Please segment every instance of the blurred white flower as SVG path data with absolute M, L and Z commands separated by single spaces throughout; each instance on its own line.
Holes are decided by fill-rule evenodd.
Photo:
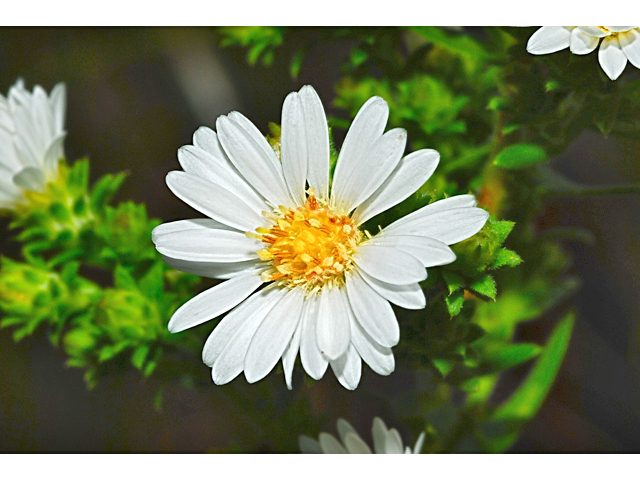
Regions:
M 428 277 L 425 268 L 450 263 L 456 259 L 448 245 L 461 241 L 481 230 L 489 214 L 477 207 L 473 195 L 462 195 L 435 202 L 399 220 L 373 236 L 359 229 L 364 222 L 407 198 L 430 178 L 440 159 L 435 150 L 420 150 L 403 158 L 407 132 L 396 128 L 383 134 L 388 116 L 388 103 L 376 96 L 367 101 L 354 119 L 341 149 L 330 189 L 330 152 L 327 120 L 320 100 L 314 89 L 308 85 L 286 97 L 282 114 L 280 158 L 255 126 L 237 111 L 217 118 L 217 133 L 203 126 L 194 133 L 193 145 L 181 147 L 177 157 L 184 171 L 169 172 L 166 182 L 175 195 L 210 218 L 177 221 L 158 226 L 153 233 L 153 242 L 168 264 L 183 271 L 226 281 L 198 295 L 176 310 L 169 323 L 171 333 L 188 329 L 233 309 L 215 328 L 203 348 L 203 361 L 211 367 L 215 384 L 227 384 L 243 371 L 250 384 L 264 378 L 281 358 L 287 385 L 291 389 L 292 370 L 299 351 L 303 368 L 313 379 L 320 379 L 330 364 L 339 382 L 348 389 L 356 389 L 361 376 L 361 359 L 380 375 L 388 375 L 396 368 L 391 348 L 399 342 L 400 329 L 389 301 L 408 309 L 424 309 L 426 299 L 418 283 Z
M 347 421 L 339 418 L 337 425 L 340 441 L 330 434 L 324 432 L 320 433 L 318 441 L 305 435 L 299 436 L 299 446 L 302 453 L 309 454 L 372 454 L 417 454 L 421 452 L 425 437 L 425 432 L 421 433 L 412 451 L 409 446 L 404 447 L 399 432 L 395 429 L 388 429 L 383 421 L 378 417 L 374 417 L 372 431 L 374 449 L 373 453 L 370 448 Z
M 569 47 L 572 53 L 582 55 L 592 52 L 602 40 L 598 54 L 600 65 L 609 78 L 613 80 L 618 78 L 626 66 L 627 60 L 637 68 L 640 68 L 640 27 L 626 26 L 545 26 L 536 31 L 529 40 L 527 46 L 527 51 L 532 54 L 539 55 L 556 52 L 565 48 Z
M 64 84 L 60 83 L 54 87 L 49 97 L 42 87 L 36 85 L 32 93 L 25 89 L 23 81 L 19 80 L 10 90 L 6 98 L 0 94 L 0 208 L 12 209 L 24 201 L 23 192 L 27 190 L 42 191 L 47 181 L 56 179 L 59 160 L 64 157 L 63 145 L 65 136 L 64 125 L 66 109 L 66 90 Z

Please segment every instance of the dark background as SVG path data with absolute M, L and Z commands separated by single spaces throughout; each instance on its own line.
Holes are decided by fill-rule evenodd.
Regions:
M 66 82 L 68 93 L 66 156 L 70 160 L 90 156 L 93 181 L 105 173 L 127 170 L 130 174 L 117 200 L 131 199 L 146 204 L 150 215 L 166 221 L 195 216 L 193 211 L 170 193 L 163 180 L 167 172 L 179 168 L 175 154 L 179 146 L 191 143 L 191 135 L 200 125 L 215 126 L 215 118 L 232 110 L 241 111 L 264 132 L 269 121 L 279 121 L 282 102 L 287 93 L 305 84 L 313 84 L 331 114 L 344 115 L 330 108 L 334 82 L 340 77 L 340 65 L 349 52 L 348 44 L 320 42 L 308 53 L 299 79 L 293 82 L 287 70 L 289 59 L 286 45 L 271 68 L 247 66 L 243 50 L 217 48 L 211 29 L 5 28 L 0 29 L 0 90 L 4 95 L 17 78 L 22 77 L 30 90 L 39 83 L 48 91 L 59 81 Z M 579 315 L 565 362 L 550 395 L 513 450 L 529 452 L 568 451 L 638 451 L 640 443 L 640 336 L 639 327 L 640 247 L 640 199 L 634 194 L 579 199 L 555 200 L 546 206 L 541 223 L 550 226 L 582 226 L 595 233 L 594 245 L 566 244 L 574 258 L 574 270 L 585 282 L 575 298 Z M 153 410 L 154 380 L 143 381 L 137 372 L 108 376 L 92 391 L 87 390 L 80 370 L 64 367 L 64 356 L 49 344 L 44 331 L 15 344 L 8 329 L 0 332 L 0 451 L 203 451 L 227 446 L 234 435 L 234 427 L 216 397 L 216 385 L 189 391 L 177 385 L 166 390 L 163 411 Z M 586 132 L 552 165 L 571 179 L 593 185 L 640 182 L 640 143 Z M 338 389 L 337 396 L 324 399 L 324 408 L 332 413 L 324 429 L 335 433 L 335 419 L 346 416 L 367 439 L 373 415 L 382 413 L 367 405 L 366 388 L 390 389 L 404 376 L 380 377 L 364 369 L 362 388 L 353 393 Z M 543 343 L 550 328 L 544 321 L 525 324 L 517 335 Z M 0 219 L 0 253 L 12 256 L 18 251 L 9 239 L 5 219 Z M 527 368 L 509 371 L 502 387 L 506 392 L 521 379 Z M 386 417 L 387 422 L 411 438 L 398 419 Z M 336 382 L 330 373 L 321 382 Z

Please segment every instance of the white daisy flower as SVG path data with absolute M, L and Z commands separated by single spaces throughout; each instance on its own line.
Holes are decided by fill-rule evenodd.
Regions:
M 0 208 L 14 209 L 19 204 L 24 202 L 23 191 L 28 190 L 42 191 L 47 181 L 57 178 L 58 162 L 64 157 L 63 144 L 66 133 L 64 127 L 66 108 L 66 90 L 64 84 L 55 85 L 49 97 L 42 87 L 36 85 L 32 93 L 25 89 L 23 81 L 19 80 L 9 91 L 6 98 L 0 94 Z
M 324 432 L 320 433 L 318 441 L 305 435 L 299 436 L 299 447 L 302 453 L 309 454 L 395 454 L 419 454 L 422 449 L 426 433 L 421 433 L 413 449 L 408 446 L 404 448 L 400 433 L 395 429 L 388 429 L 383 421 L 379 417 L 375 417 L 373 421 L 372 433 L 374 446 L 374 453 L 370 448 L 347 421 L 339 419 L 337 423 L 337 427 L 341 442 L 332 435 Z
M 611 80 L 617 79 L 625 68 L 628 61 L 637 68 L 640 68 L 640 27 L 626 26 L 545 26 L 536 31 L 529 40 L 527 46 L 527 51 L 532 54 L 539 55 L 553 53 L 569 47 L 572 53 L 580 55 L 591 53 L 602 40 L 598 54 L 599 62 L 603 70 Z
M 178 309 L 169 321 L 170 332 L 180 332 L 234 309 L 221 320 L 204 345 L 203 362 L 211 367 L 215 384 L 227 384 L 243 371 L 250 384 L 267 376 L 281 357 L 287 386 L 291 388 L 292 369 L 299 351 L 303 368 L 313 379 L 320 379 L 330 364 L 341 385 L 355 390 L 361 376 L 361 358 L 378 374 L 389 375 L 395 366 L 391 348 L 399 342 L 400 329 L 389 301 L 407 309 L 422 309 L 426 300 L 418 283 L 428 277 L 425 268 L 450 263 L 456 259 L 448 245 L 461 241 L 480 231 L 489 214 L 476 206 L 473 195 L 462 195 L 435 202 L 391 224 L 375 236 L 361 230 L 362 223 L 402 201 L 425 183 L 437 166 L 440 157 L 435 150 L 420 150 L 403 158 L 407 132 L 396 128 L 383 134 L 389 111 L 384 99 L 374 96 L 362 107 L 346 135 L 331 184 L 328 126 L 321 101 L 312 86 L 288 95 L 283 105 L 280 158 L 256 127 L 240 113 L 233 112 L 216 120 L 217 133 L 203 126 L 194 133 L 194 144 L 180 148 L 177 156 L 184 171 L 169 172 L 166 183 L 175 195 L 210 218 L 169 222 L 154 229 L 153 242 L 168 264 L 180 270 L 226 281 L 197 295 Z

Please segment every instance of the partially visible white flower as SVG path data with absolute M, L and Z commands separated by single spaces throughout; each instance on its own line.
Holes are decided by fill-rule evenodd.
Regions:
M 598 56 L 601 67 L 611 80 L 617 79 L 625 68 L 628 61 L 637 68 L 640 68 L 640 26 L 545 26 L 535 32 L 530 38 L 527 45 L 527 51 L 532 54 L 539 55 L 553 53 L 569 47 L 572 53 L 582 55 L 590 53 L 596 49 L 601 40 Z
M 298 352 L 305 372 L 318 381 L 330 365 L 341 385 L 353 391 L 361 379 L 362 360 L 380 375 L 389 375 L 396 366 L 391 348 L 399 342 L 400 328 L 390 303 L 409 309 L 423 309 L 427 303 L 419 283 L 427 277 L 426 268 L 452 263 L 456 258 L 449 246 L 477 234 L 490 215 L 476 206 L 474 195 L 459 195 L 432 203 L 400 219 L 373 235 L 361 229 L 363 223 L 409 197 L 428 180 L 439 162 L 439 153 L 425 148 L 405 156 L 406 130 L 396 128 L 384 133 L 389 112 L 387 103 L 380 97 L 372 97 L 358 112 L 345 139 L 330 183 L 330 150 L 327 121 L 320 98 L 310 85 L 288 95 L 283 105 L 280 158 L 252 122 L 236 111 L 217 119 L 217 133 L 203 126 L 194 133 L 194 144 L 180 148 L 177 158 L 185 172 L 169 172 L 166 185 L 181 199 L 209 217 L 166 223 L 155 228 L 151 239 L 168 264 L 185 272 L 226 280 L 181 305 L 168 323 L 171 333 L 188 329 L 231 310 L 217 325 L 203 347 L 203 362 L 211 367 L 215 384 L 227 384 L 242 372 L 251 384 L 265 377 L 281 359 L 288 389 Z
M 373 421 L 372 433 L 374 446 L 373 453 L 370 448 L 347 421 L 343 419 L 338 420 L 337 427 L 341 442 L 330 434 L 324 432 L 320 433 L 318 441 L 305 435 L 299 436 L 299 446 L 302 453 L 309 454 L 383 454 L 417 454 L 421 452 L 425 437 L 425 432 L 421 433 L 413 449 L 408 446 L 404 447 L 399 432 L 395 429 L 388 429 L 383 420 L 376 416 Z
M 28 190 L 42 191 L 48 180 L 56 179 L 59 160 L 64 157 L 63 144 L 66 133 L 64 127 L 66 108 L 66 90 L 64 84 L 60 83 L 54 87 L 49 97 L 42 87 L 36 85 L 32 93 L 25 89 L 23 81 L 19 80 L 10 90 L 6 98 L 0 94 L 0 208 L 12 209 L 24 201 L 23 191 Z

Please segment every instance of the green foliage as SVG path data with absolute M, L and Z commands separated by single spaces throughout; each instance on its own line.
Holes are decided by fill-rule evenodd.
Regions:
M 494 164 L 504 168 L 515 169 L 529 167 L 545 161 L 547 160 L 547 156 L 544 150 L 539 146 L 531 144 L 522 143 L 520 144 L 510 145 L 501 151 L 494 159 Z
M 0 327 L 13 327 L 16 341 L 33 334 L 40 325 L 48 325 L 50 339 L 54 345 L 61 345 L 68 357 L 67 366 L 84 368 L 87 383 L 91 388 L 111 364 L 127 352 L 132 366 L 146 376 L 151 375 L 161 360 L 164 348 L 176 348 L 175 336 L 170 335 L 166 327 L 168 316 L 182 303 L 191 297 L 198 278 L 168 268 L 158 256 L 151 242 L 151 231 L 160 221 L 148 218 L 145 206 L 128 201 L 115 206 L 108 205 L 126 176 L 122 174 L 103 176 L 91 190 L 88 183 L 89 164 L 86 158 L 69 167 L 62 161 L 58 179 L 48 184 L 45 192 L 25 192 L 29 203 L 17 211 L 11 226 L 22 229 L 17 238 L 23 242 L 24 261 L 14 261 L 3 257 L 0 270 L 0 309 L 5 315 Z M 81 265 L 101 268 L 112 281 L 103 286 L 88 279 L 80 269 Z M 195 341 L 181 338 L 182 349 L 197 351 L 199 347 Z
M 222 36 L 220 44 L 223 46 L 228 46 L 239 45 L 247 48 L 247 60 L 250 65 L 255 65 L 259 60 L 266 66 L 272 65 L 275 55 L 275 49 L 283 44 L 283 39 L 284 29 L 280 27 L 220 27 L 219 32 Z

